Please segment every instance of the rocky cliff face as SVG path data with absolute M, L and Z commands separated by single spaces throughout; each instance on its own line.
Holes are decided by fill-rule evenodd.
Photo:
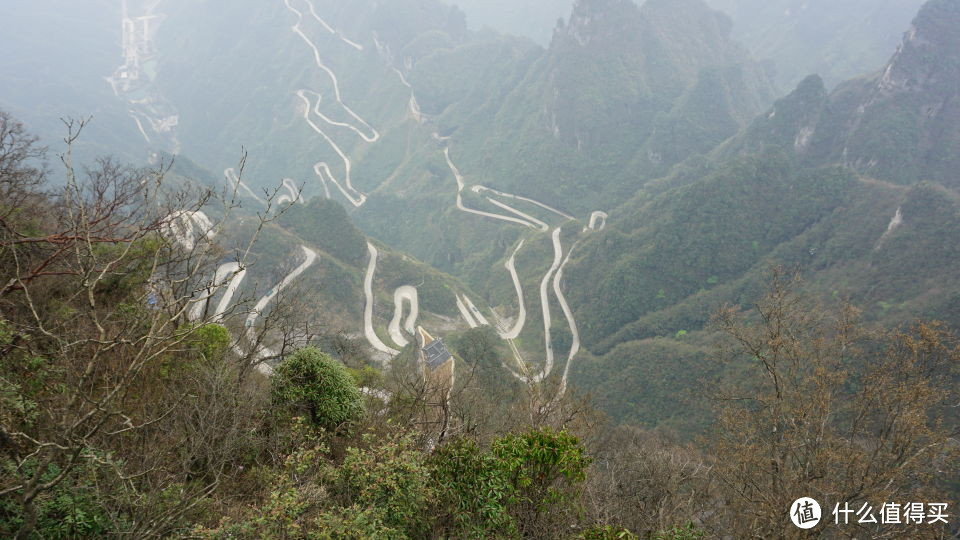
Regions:
M 650 0 L 638 8 L 631 0 L 580 0 L 575 5 L 568 22 L 557 27 L 548 55 L 546 126 L 553 136 L 580 150 L 615 144 L 619 141 L 630 140 L 638 146 L 658 132 L 670 131 L 675 120 L 686 112 L 703 110 L 692 99 L 704 99 L 734 119 L 722 118 L 724 136 L 731 135 L 760 109 L 772 93 L 763 73 L 730 37 L 731 22 L 725 15 L 710 9 L 700 0 Z M 732 100 L 696 89 L 706 81 L 719 88 L 731 88 L 737 94 Z M 736 110 L 729 110 L 734 102 Z
M 956 172 L 960 164 L 956 142 L 960 136 L 960 61 L 955 53 L 960 49 L 960 0 L 932 0 L 923 7 L 890 60 L 880 72 L 848 81 L 827 96 L 819 77 L 809 77 L 791 94 L 777 103 L 772 110 L 755 121 L 745 134 L 727 146 L 727 151 L 750 152 L 760 146 L 773 144 L 792 149 L 805 160 L 814 164 L 839 163 L 868 176 L 903 184 L 929 180 L 960 188 L 960 179 Z
M 834 158 L 863 173 L 899 183 L 910 183 L 920 180 L 932 180 L 956 187 L 960 185 L 960 179 L 955 172 L 960 164 L 960 154 L 956 149 L 956 141 L 960 131 L 960 101 L 957 96 L 960 85 L 960 61 L 955 54 L 960 48 L 960 0 L 934 0 L 924 5 L 888 65 L 867 84 L 850 115 L 850 121 L 836 137 Z
M 829 88 L 852 77 L 881 68 L 901 38 L 903 32 L 923 4 L 921 0 L 706 0 L 709 5 L 730 15 L 734 22 L 733 37 L 743 43 L 758 60 L 768 60 L 775 66 L 776 80 L 781 89 L 789 90 L 811 73 L 818 74 Z

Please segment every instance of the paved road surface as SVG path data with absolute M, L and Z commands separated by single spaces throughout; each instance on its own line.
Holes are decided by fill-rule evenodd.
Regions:
M 394 343 L 401 347 L 406 347 L 409 343 L 401 331 L 400 326 L 403 310 L 404 301 L 409 304 L 410 310 L 407 317 L 404 322 L 403 329 L 412 335 L 415 331 L 415 326 L 419 313 L 419 306 L 417 289 L 412 286 L 406 285 L 396 288 L 394 295 L 394 314 L 392 319 L 388 326 L 388 331 Z
M 203 317 L 209 301 L 227 281 L 228 278 L 232 278 L 231 283 L 235 278 L 237 273 L 240 269 L 239 263 L 235 262 L 231 262 L 220 265 L 215 272 L 214 279 L 208 286 L 206 290 L 206 294 L 199 298 L 191 301 L 193 304 L 188 315 L 188 319 L 192 321 L 198 321 Z
M 242 190 L 255 200 L 264 205 L 267 204 L 265 200 L 259 196 L 244 183 L 238 177 L 234 169 L 232 168 L 228 168 L 224 170 L 224 175 L 237 192 L 238 191 Z
M 510 274 L 514 285 L 518 301 L 518 315 L 513 327 L 510 330 L 499 333 L 501 338 L 507 340 L 517 339 L 525 324 L 526 312 L 522 287 L 515 265 L 515 259 L 517 254 L 524 244 L 525 240 L 521 241 L 504 265 Z
M 595 211 L 591 214 L 588 226 L 584 229 L 585 233 L 588 229 L 591 230 L 603 230 L 605 227 L 608 214 L 602 211 Z
M 368 242 L 367 245 L 370 257 L 366 271 L 364 282 L 365 305 L 364 310 L 364 335 L 373 348 L 394 357 L 401 352 L 388 346 L 379 338 L 373 327 L 373 315 L 374 299 L 372 287 L 373 279 L 376 269 L 378 254 L 378 250 L 372 243 Z
M 357 208 L 366 202 L 367 196 L 352 186 L 351 175 L 351 162 L 344 152 L 322 128 L 311 117 L 312 113 L 328 125 L 346 128 L 354 132 L 368 143 L 378 142 L 380 133 L 348 106 L 343 100 L 337 76 L 323 61 L 318 47 L 304 32 L 300 25 L 305 21 L 303 12 L 293 7 L 290 0 L 283 0 L 287 9 L 297 15 L 297 22 L 291 29 L 311 48 L 316 66 L 328 75 L 332 83 L 336 102 L 356 123 L 335 121 L 323 114 L 320 108 L 322 97 L 319 93 L 304 89 L 297 90 L 296 94 L 304 103 L 304 119 L 312 129 L 323 137 L 344 163 L 344 176 L 342 181 L 332 172 L 328 164 L 322 161 L 315 164 L 314 169 L 324 186 L 328 199 L 330 194 L 326 184 L 327 179 L 333 182 L 348 201 Z M 336 35 L 347 44 L 359 50 L 363 50 L 362 46 L 345 38 L 341 33 L 328 25 L 317 13 L 312 3 L 308 0 L 303 0 L 309 7 L 310 15 L 328 31 Z M 308 94 L 316 97 L 313 103 Z

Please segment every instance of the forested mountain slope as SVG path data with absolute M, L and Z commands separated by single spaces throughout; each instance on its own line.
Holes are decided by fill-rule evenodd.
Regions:
M 613 212 L 609 229 L 586 241 L 568 273 L 573 304 L 584 320 L 584 344 L 598 359 L 584 364 L 575 379 L 602 395 L 611 408 L 628 418 L 668 420 L 672 409 L 645 404 L 617 405 L 633 383 L 642 393 L 679 407 L 678 395 L 693 384 L 691 377 L 674 378 L 682 371 L 702 368 L 696 348 L 709 343 L 709 334 L 699 332 L 723 303 L 750 303 L 771 265 L 784 264 L 800 269 L 810 292 L 825 298 L 848 298 L 870 318 L 890 324 L 916 318 L 938 318 L 960 325 L 956 306 L 960 284 L 955 266 L 960 207 L 954 161 L 956 156 L 956 28 L 960 27 L 958 3 L 933 0 L 923 8 L 885 71 L 845 83 L 829 95 L 818 77 L 813 76 L 707 158 L 688 161 Z M 662 357 L 685 359 L 683 368 L 663 370 Z M 613 389 L 605 382 L 623 373 L 631 373 Z
M 263 210 L 264 189 L 303 187 L 304 201 L 265 229 L 264 257 L 280 270 L 259 269 L 258 283 L 275 282 L 298 264 L 302 244 L 330 259 L 302 290 L 317 290 L 316 312 L 324 324 L 367 339 L 378 350 L 394 304 L 406 305 L 399 287 L 422 287 L 420 300 L 435 324 L 454 332 L 485 323 L 541 373 L 566 376 L 570 357 L 589 362 L 569 369 L 586 390 L 608 392 L 610 410 L 618 417 L 658 424 L 657 407 L 642 413 L 612 405 L 622 397 L 642 408 L 630 389 L 642 376 L 619 377 L 622 387 L 604 384 L 623 367 L 650 366 L 644 346 L 694 359 L 709 337 L 700 333 L 712 312 L 725 302 L 750 302 L 771 262 L 793 263 L 804 269 L 813 292 L 851 298 L 873 318 L 899 321 L 918 315 L 953 317 L 954 277 L 947 240 L 955 211 L 958 63 L 957 0 L 930 0 L 884 70 L 842 83 L 832 93 L 816 74 L 777 101 L 774 72 L 759 57 L 794 58 L 800 52 L 736 41 L 744 24 L 781 29 L 768 8 L 733 13 L 734 20 L 700 0 L 577 0 L 544 47 L 526 38 L 472 30 L 462 9 L 438 0 L 373 1 L 283 0 L 255 3 L 173 0 L 158 2 L 128 1 L 127 15 L 151 28 L 134 47 L 116 35 L 82 40 L 76 50 L 93 54 L 113 39 L 125 64 L 104 82 L 116 65 L 90 67 L 102 87 L 89 107 L 106 107 L 108 113 L 95 118 L 87 138 L 99 146 L 140 151 L 180 151 L 179 160 L 210 187 L 241 187 L 231 169 L 246 149 L 242 196 L 248 218 Z M 809 12 L 795 12 L 782 36 L 812 60 L 881 40 L 882 28 L 835 45 L 786 37 L 809 32 Z M 371 255 L 366 239 L 378 249 L 384 266 L 371 279 L 376 306 L 367 332 L 365 286 Z M 854 6 L 837 8 L 823 31 L 835 37 L 856 20 Z M 36 99 L 74 101 L 70 92 L 43 88 Z M 22 109 L 31 97 L 20 80 L 9 100 Z M 651 384 L 666 395 L 691 384 L 683 380 Z M 109 91 L 125 74 L 136 79 L 127 93 Z M 92 85 L 90 76 L 64 69 L 56 75 Z M 887 3 L 864 15 L 887 17 Z M 32 43 L 29 33 L 15 32 L 16 43 Z M 35 115 L 46 132 L 52 114 Z M 62 8 L 81 22 L 93 16 Z M 102 14 L 119 22 L 118 14 L 104 6 Z
M 960 7 L 954 1 L 929 1 L 918 15 L 888 64 L 879 72 L 843 83 L 828 95 L 818 77 L 809 78 L 728 146 L 727 150 L 750 152 L 765 144 L 792 145 L 796 153 L 810 164 L 839 163 L 865 175 L 900 184 L 910 184 L 924 180 L 937 182 L 953 188 L 960 187 L 957 169 L 960 164 L 956 141 L 960 131 L 960 61 L 955 52 L 960 49 L 960 32 L 956 24 L 960 19 Z

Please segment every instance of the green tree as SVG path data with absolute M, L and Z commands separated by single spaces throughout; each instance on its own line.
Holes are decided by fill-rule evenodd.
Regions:
M 442 486 L 438 494 L 438 524 L 447 536 L 473 538 L 516 536 L 517 530 L 513 519 L 507 510 L 506 503 L 515 491 L 502 461 L 483 449 L 474 440 L 460 439 L 437 449 L 430 458 L 432 480 L 438 486 Z
M 189 345 L 193 352 L 199 355 L 201 359 L 209 361 L 219 359 L 223 357 L 229 349 L 231 341 L 230 335 L 227 329 L 222 325 L 213 323 L 203 325 L 197 328 L 195 333 L 190 338 Z
M 508 499 L 508 508 L 521 530 L 522 536 L 555 536 L 576 523 L 572 506 L 578 498 L 580 484 L 585 480 L 587 468 L 591 462 L 578 438 L 564 430 L 556 431 L 550 428 L 541 428 L 518 434 L 511 434 L 494 441 L 491 451 L 504 470 L 513 491 Z
M 399 436 L 367 448 L 349 448 L 342 464 L 336 473 L 336 478 L 330 487 L 337 499 L 356 508 L 365 508 L 371 517 L 378 517 L 387 528 L 402 531 L 410 538 L 428 538 L 433 516 L 429 510 L 435 496 L 436 486 L 430 482 L 429 470 L 425 462 L 425 454 L 414 447 L 411 437 Z M 374 442 L 374 437 L 367 435 L 364 442 Z
M 326 354 L 313 347 L 306 347 L 297 351 L 278 365 L 271 379 L 272 401 L 277 406 L 293 413 L 306 412 L 314 425 L 329 429 L 335 429 L 346 423 L 356 420 L 361 417 L 364 411 L 361 393 L 346 367 Z

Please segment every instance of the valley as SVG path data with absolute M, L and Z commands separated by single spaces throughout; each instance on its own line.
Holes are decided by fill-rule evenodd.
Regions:
M 959 322 L 956 297 L 960 280 L 949 264 L 955 205 L 956 63 L 930 61 L 956 45 L 951 2 L 931 0 L 910 25 L 902 21 L 907 6 L 838 9 L 823 30 L 833 33 L 804 65 L 826 66 L 822 77 L 770 71 L 796 58 L 796 43 L 756 33 L 760 27 L 810 33 L 809 12 L 789 2 L 754 10 L 719 0 L 576 1 L 545 41 L 476 30 L 484 8 L 467 2 L 463 10 L 430 0 L 388 6 L 373 1 L 275 0 L 250 11 L 231 5 L 218 10 L 180 0 L 128 2 L 117 20 L 123 64 L 107 81 L 117 113 L 133 120 L 124 127 L 109 115 L 110 126 L 136 131 L 152 161 L 173 159 L 176 176 L 214 190 L 235 191 L 238 207 L 217 240 L 237 251 L 257 214 L 276 216 L 250 251 L 262 268 L 238 266 L 237 256 L 227 256 L 210 270 L 211 288 L 197 292 L 187 314 L 191 320 L 226 313 L 244 293 L 255 296 L 244 334 L 261 327 L 278 294 L 290 286 L 315 303 L 303 314 L 361 341 L 382 369 L 411 348 L 416 325 L 453 338 L 474 330 L 492 329 L 500 365 L 514 381 L 597 394 L 600 407 L 619 420 L 696 435 L 706 418 L 672 423 L 675 407 L 703 408 L 703 403 L 674 401 L 694 387 L 688 377 L 660 371 L 660 357 L 678 356 L 701 370 L 711 338 L 710 315 L 726 304 L 750 303 L 767 269 L 780 264 L 803 268 L 809 293 L 825 298 L 851 298 L 870 320 L 890 324 L 928 315 Z M 887 64 L 867 65 L 878 53 L 849 52 L 852 62 L 832 62 L 824 50 L 862 51 L 866 43 L 889 43 L 893 23 L 907 32 L 899 48 L 889 47 Z M 179 220 L 177 239 L 186 249 L 222 210 L 208 208 Z M 886 25 L 841 43 L 844 30 L 881 13 Z M 646 391 L 671 404 L 658 407 L 623 405 Z M 278 360 L 282 352 L 264 345 L 258 359 Z M 193 54 L 222 43 L 223 55 Z M 249 26 L 249 38 L 233 31 Z
M 355 314 L 344 314 L 385 366 L 407 346 L 419 319 L 436 315 L 424 307 L 417 282 L 393 281 L 381 292 L 376 241 L 430 263 L 472 291 L 455 286 L 442 311 L 459 317 L 457 324 L 433 317 L 447 331 L 492 327 L 505 345 L 503 366 L 515 377 L 538 386 L 553 378 L 563 394 L 571 378 L 589 389 L 598 382 L 590 367 L 618 347 L 648 347 L 647 339 L 671 339 L 678 351 L 703 339 L 710 312 L 753 287 L 765 266 L 791 252 L 788 243 L 816 222 L 796 223 L 781 237 L 764 239 L 750 232 L 747 253 L 712 234 L 699 242 L 689 237 L 688 220 L 716 220 L 721 237 L 735 235 L 739 225 L 723 229 L 744 205 L 725 194 L 746 179 L 740 171 L 728 179 L 723 171 L 737 155 L 754 156 L 781 135 L 758 135 L 764 129 L 784 129 L 784 148 L 802 155 L 816 156 L 827 128 L 812 126 L 761 128 L 790 121 L 789 97 L 770 105 L 771 86 L 745 53 L 730 41 L 718 14 L 691 0 L 679 8 L 703 30 L 703 42 L 635 42 L 628 32 L 653 25 L 671 29 L 666 4 L 653 0 L 637 8 L 627 1 L 604 7 L 578 3 L 566 26 L 558 27 L 549 48 L 525 66 L 525 78 L 483 82 L 489 71 L 470 75 L 502 96 L 500 100 L 476 101 L 468 89 L 456 90 L 452 100 L 436 103 L 437 85 L 450 84 L 426 68 L 473 46 L 470 36 L 436 21 L 420 28 L 432 39 L 387 32 L 369 11 L 341 9 L 320 0 L 282 0 L 283 16 L 307 76 L 298 88 L 278 86 L 278 99 L 317 139 L 290 151 L 292 166 L 311 175 L 300 195 L 292 168 L 282 170 L 282 204 L 318 197 L 343 201 L 367 240 L 366 269 L 358 268 L 363 301 Z M 605 94 L 634 99 L 621 120 L 641 127 L 636 132 L 623 131 L 606 109 L 590 108 L 588 99 L 563 105 L 568 86 L 586 92 L 599 72 L 606 80 Z M 668 68 L 636 61 L 656 45 L 697 58 L 694 63 Z M 627 71 L 575 61 L 590 51 L 634 62 Z M 815 186 L 844 191 L 821 174 L 790 171 L 785 173 L 783 189 L 793 190 L 794 175 L 821 176 Z M 263 205 L 265 199 L 230 171 L 224 175 L 246 195 Z M 526 108 L 524 95 L 553 94 L 540 112 Z M 695 207 L 698 183 L 717 199 Z M 493 37 L 504 60 L 521 50 Z M 756 194 L 770 170 L 759 156 Z M 270 168 L 254 161 L 253 176 L 270 177 Z M 783 191 L 763 204 L 794 203 Z M 895 232 L 869 241 L 883 247 Z M 595 22 L 615 12 L 617 24 Z M 595 275 L 603 276 L 604 286 L 590 286 Z M 777 218 L 757 215 L 754 226 Z M 503 281 L 499 268 L 506 268 L 511 280 Z M 290 137 L 275 129 L 271 137 Z M 619 159 L 626 167 L 610 168 Z M 293 102 L 281 97 L 293 91 Z M 668 392 L 686 392 L 681 385 Z
M 0 66 L 0 538 L 197 538 L 202 539 L 431 538 L 698 540 L 709 538 L 955 538 L 960 532 L 954 513 L 960 493 L 960 116 L 960 0 L 183 0 L 7 0 Z

